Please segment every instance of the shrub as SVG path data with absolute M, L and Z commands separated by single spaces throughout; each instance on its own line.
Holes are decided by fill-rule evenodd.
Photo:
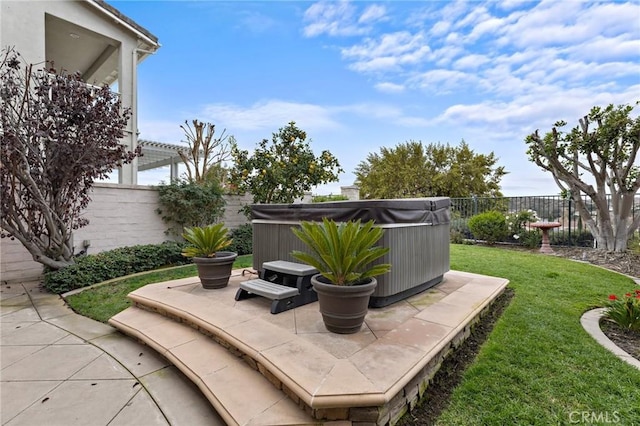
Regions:
M 463 233 L 455 229 L 451 228 L 450 231 L 450 243 L 455 244 L 463 244 L 465 239 Z
M 499 241 L 504 240 L 508 233 L 508 229 L 504 214 L 497 211 L 488 211 L 483 213 L 476 215 L 469 219 L 468 224 L 469 228 L 476 239 L 485 240 L 487 244 L 492 245 Z
M 224 212 L 225 201 L 223 197 L 223 191 L 218 183 L 214 180 L 197 183 L 183 179 L 173 180 L 170 184 L 161 184 L 157 186 L 159 194 L 159 203 L 161 207 L 155 211 L 161 215 L 163 221 L 170 226 L 165 233 L 175 235 L 181 235 L 184 227 L 205 226 L 212 223 L 217 223 Z
M 542 240 L 542 236 L 540 232 L 536 231 L 521 231 L 520 234 L 517 234 L 519 238 L 518 239 L 519 243 L 525 247 L 532 249 L 540 247 Z
M 228 248 L 228 250 L 238 253 L 240 255 L 252 254 L 252 224 L 244 224 L 231 231 L 231 237 L 233 240 L 232 244 Z
M 166 242 L 158 245 L 140 245 L 120 248 L 92 255 L 77 257 L 74 264 L 59 270 L 46 272 L 44 276 L 44 286 L 50 291 L 56 293 L 62 293 L 87 286 L 107 280 L 134 273 L 156 269 L 164 266 L 191 263 L 181 255 L 184 244 L 175 242 Z

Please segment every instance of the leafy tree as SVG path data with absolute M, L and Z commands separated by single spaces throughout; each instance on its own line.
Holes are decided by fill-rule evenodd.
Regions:
M 501 197 L 500 186 L 500 179 L 507 173 L 503 167 L 495 167 L 498 160 L 492 152 L 488 155 L 474 153 L 464 141 L 457 147 L 440 144 L 431 144 L 424 146 L 422 142 L 410 141 L 393 148 L 382 147 L 379 153 L 371 153 L 357 167 L 355 172 L 360 190 L 361 198 L 367 199 L 378 198 L 404 198 L 434 196 L 462 197 L 477 196 Z
M 223 163 L 231 158 L 230 155 L 231 148 L 235 146 L 235 138 L 232 136 L 227 136 L 224 129 L 219 138 L 214 138 L 215 130 L 215 126 L 211 123 L 206 123 L 192 119 L 193 129 L 186 120 L 184 125 L 179 126 L 184 130 L 188 145 L 188 150 L 178 152 L 187 170 L 187 180 L 198 183 L 200 183 L 208 179 L 213 179 L 224 185 L 227 173 L 223 165 Z
M 225 201 L 223 195 L 223 191 L 217 179 L 210 179 L 199 183 L 185 179 L 177 179 L 168 184 L 161 184 L 157 186 L 160 206 L 156 211 L 169 226 L 165 233 L 172 235 L 182 235 L 184 227 L 203 227 L 217 222 L 222 216 L 224 212 Z
M 119 142 L 130 116 L 130 110 L 122 108 L 118 95 L 111 92 L 106 84 L 100 88 L 85 85 L 79 74 L 56 73 L 53 69 L 34 70 L 32 65 L 24 65 L 16 52 L 6 48 L 2 53 L 0 68 L 1 155 L 0 176 L 2 194 L 1 205 L 1 220 L 2 236 L 18 239 L 31 254 L 34 260 L 56 270 L 73 263 L 72 230 L 85 226 L 89 222 L 80 215 L 90 201 L 90 191 L 96 179 L 105 178 L 118 165 L 132 161 L 139 154 L 139 150 L 132 152 Z
M 296 127 L 295 122 L 290 122 L 286 127 L 280 128 L 277 133 L 273 133 L 271 143 L 266 138 L 261 141 L 251 157 L 248 151 L 232 147 L 232 156 L 234 160 L 234 167 L 231 172 L 231 181 L 240 193 L 249 192 L 253 195 L 253 203 L 292 203 L 301 197 L 314 186 L 338 180 L 338 174 L 342 172 L 338 160 L 328 151 L 324 151 L 317 158 L 306 141 L 307 133 Z
M 598 248 L 610 251 L 624 251 L 627 247 L 627 242 L 640 225 L 640 215 L 633 219 L 634 198 L 640 187 L 640 164 L 637 160 L 640 143 L 640 117 L 631 118 L 633 107 L 628 105 L 609 105 L 605 108 L 593 107 L 588 115 L 579 120 L 579 125 L 567 132 L 561 130 L 567 123 L 563 121 L 557 121 L 551 131 L 540 137 L 537 130 L 526 138 L 529 159 L 544 170 L 551 172 L 559 188 L 573 199 L 582 220 L 597 241 Z M 583 197 L 584 193 L 595 205 L 595 212 L 588 208 Z M 610 195 L 610 205 L 606 198 Z

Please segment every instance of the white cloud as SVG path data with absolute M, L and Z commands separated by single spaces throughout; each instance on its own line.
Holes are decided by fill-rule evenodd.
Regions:
M 214 123 L 219 123 L 228 129 L 231 134 L 238 130 L 267 130 L 272 131 L 285 125 L 291 121 L 295 121 L 302 128 L 311 129 L 334 128 L 340 126 L 331 116 L 330 112 L 327 108 L 314 104 L 290 102 L 277 100 L 271 100 L 264 102 L 259 102 L 247 107 L 230 104 L 209 104 L 203 110 L 203 114 L 206 118 Z
M 461 70 L 468 69 L 474 70 L 489 62 L 491 60 L 487 56 L 476 54 L 471 54 L 463 57 L 455 61 L 452 65 L 453 68 Z
M 358 19 L 358 23 L 366 23 L 378 21 L 385 17 L 386 13 L 386 9 L 384 6 L 376 5 L 369 5 Z
M 341 53 L 344 58 L 352 58 L 356 61 L 349 67 L 355 70 L 364 72 L 371 71 L 393 69 L 397 69 L 402 65 L 418 63 L 430 53 L 430 48 L 426 43 L 424 35 L 420 33 L 413 35 L 406 31 L 383 34 L 380 38 L 366 38 L 363 43 L 341 50 Z
M 397 84 L 389 82 L 379 82 L 381 83 L 376 83 L 374 87 L 378 90 L 385 93 L 399 93 L 404 92 L 405 88 L 405 86 L 400 84 Z
M 371 32 L 373 23 L 386 20 L 386 7 L 379 5 L 370 5 L 358 16 L 357 8 L 346 0 L 342 0 L 338 2 L 322 1 L 310 6 L 304 13 L 303 20 L 306 24 L 302 33 L 308 37 L 313 37 L 325 34 L 332 36 L 350 36 L 366 34 Z

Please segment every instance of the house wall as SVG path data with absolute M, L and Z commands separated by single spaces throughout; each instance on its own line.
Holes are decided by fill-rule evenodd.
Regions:
M 89 225 L 74 232 L 74 252 L 83 251 L 83 241 L 90 243 L 87 253 L 92 254 L 120 247 L 141 244 L 153 244 L 160 243 L 171 238 L 164 233 L 167 227 L 156 212 L 158 205 L 158 192 L 149 186 L 139 186 L 108 184 L 95 184 L 92 194 L 92 200 L 85 212 L 85 217 L 90 221 Z M 9 282 L 39 279 L 42 272 L 42 265 L 35 262 L 19 241 L 2 238 L 0 242 L 0 280 Z M 226 196 L 227 203 L 222 220 L 231 230 L 247 222 L 246 217 L 237 211 L 245 204 L 251 202 L 251 196 Z
M 87 29 L 118 42 L 118 88 L 123 106 L 132 108 L 132 115 L 127 124 L 122 142 L 132 151 L 137 145 L 137 107 L 135 98 L 137 90 L 136 74 L 138 39 L 134 34 L 113 21 L 86 2 L 74 1 L 10 1 L 2 0 L 0 4 L 0 48 L 13 47 L 19 52 L 26 63 L 35 64 L 35 69 L 43 67 L 46 59 L 46 34 L 45 15 L 51 15 Z M 135 184 L 137 180 L 137 160 L 130 164 L 125 164 L 119 171 L 119 182 L 126 184 Z M 92 56 L 97 56 L 96 52 L 91 52 Z

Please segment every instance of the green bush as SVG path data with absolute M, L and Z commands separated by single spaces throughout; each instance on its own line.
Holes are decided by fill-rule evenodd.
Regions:
M 523 246 L 531 249 L 535 248 L 540 247 L 542 241 L 542 237 L 541 233 L 536 230 L 531 231 L 521 231 L 518 235 L 519 239 L 518 240 L 519 244 L 523 245 Z
M 174 242 L 166 242 L 161 244 L 151 245 L 140 245 L 120 248 L 92 255 L 77 257 L 74 264 L 60 270 L 46 272 L 44 276 L 44 286 L 50 291 L 56 293 L 62 293 L 111 279 L 134 273 L 156 269 L 164 266 L 190 263 L 190 260 L 182 256 L 181 253 L 185 244 Z
M 508 233 L 508 228 L 504 213 L 496 211 L 488 211 L 474 216 L 469 219 L 468 224 L 469 228 L 476 239 L 485 240 L 487 244 L 492 245 L 505 239 Z
M 227 248 L 228 251 L 232 251 L 237 253 L 240 255 L 252 254 L 252 224 L 244 224 L 231 231 L 232 244 Z
M 463 244 L 465 239 L 463 233 L 455 229 L 451 228 L 450 231 L 450 243 L 455 244 Z
M 184 179 L 173 180 L 170 184 L 161 184 L 157 186 L 160 207 L 156 211 L 170 227 L 165 233 L 173 235 L 181 235 L 184 227 L 192 227 L 197 226 L 202 227 L 218 222 L 224 212 L 225 201 L 223 197 L 223 191 L 217 181 L 206 181 L 202 183 L 191 182 Z

